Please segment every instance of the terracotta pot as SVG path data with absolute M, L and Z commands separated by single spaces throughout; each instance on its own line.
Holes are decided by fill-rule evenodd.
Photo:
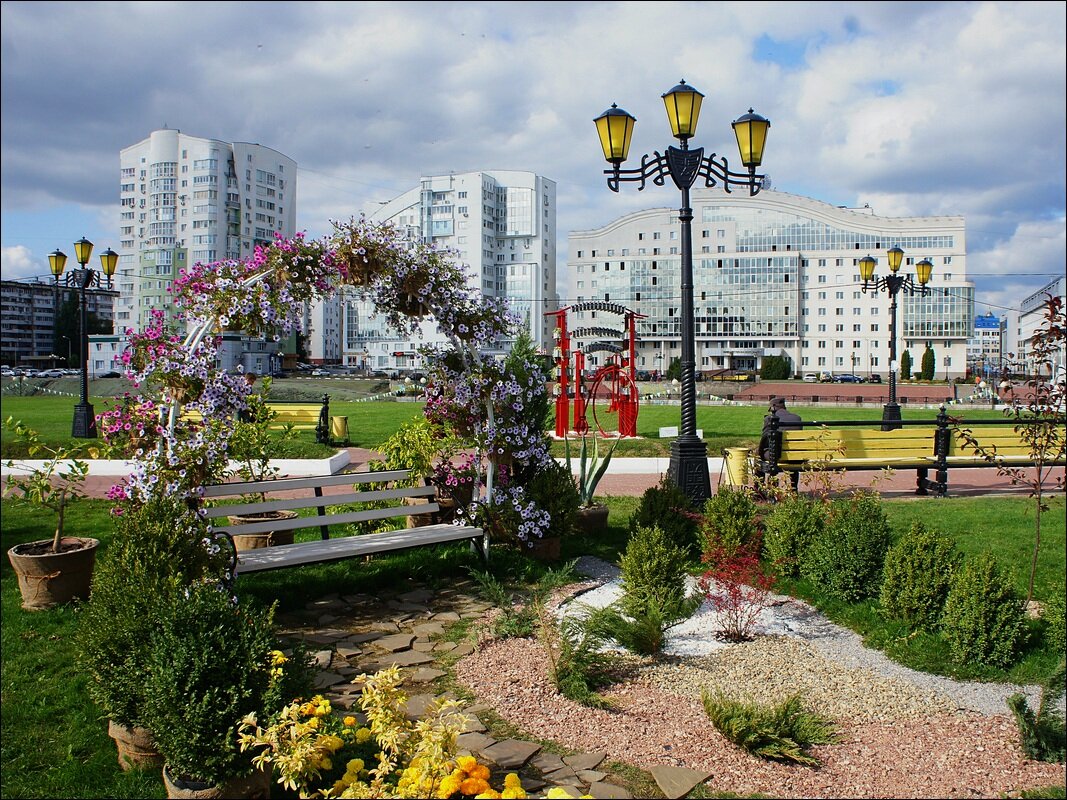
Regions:
M 526 552 L 534 558 L 541 561 L 551 562 L 558 561 L 560 557 L 561 537 L 556 536 L 554 537 L 546 537 L 533 541 Z
M 581 531 L 585 533 L 591 533 L 600 532 L 606 530 L 608 520 L 609 510 L 606 505 L 594 505 L 579 508 L 577 514 L 576 527 Z
M 115 741 L 118 752 L 118 761 L 121 767 L 125 771 L 132 769 L 158 769 L 162 767 L 164 762 L 163 756 L 158 752 L 154 738 L 149 730 L 140 726 L 132 726 L 109 720 L 108 731 L 109 736 Z
M 198 781 L 177 778 L 171 775 L 166 765 L 162 770 L 163 780 L 168 797 L 177 800 L 221 800 L 230 799 L 267 800 L 270 795 L 271 773 L 264 769 L 257 770 L 247 776 L 229 779 L 219 786 Z
M 294 543 L 294 530 L 284 530 L 282 531 L 271 531 L 256 533 L 231 533 L 235 548 L 239 552 L 279 545 L 290 544 Z M 257 515 L 235 515 L 227 517 L 231 525 L 241 525 L 282 520 L 292 519 L 298 516 L 295 511 L 281 510 Z
M 8 556 L 16 575 L 23 600 L 22 607 L 27 610 L 43 610 L 68 602 L 74 598 L 85 599 L 89 597 L 96 550 L 100 541 L 94 538 L 64 537 L 61 541 L 61 553 L 51 553 L 52 539 L 40 540 L 14 546 L 8 550 Z

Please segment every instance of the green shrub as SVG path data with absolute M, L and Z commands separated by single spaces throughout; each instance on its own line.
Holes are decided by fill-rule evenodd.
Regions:
M 699 555 L 700 545 L 697 535 L 698 526 L 693 505 L 688 496 L 668 476 L 664 476 L 657 485 L 648 488 L 643 494 L 636 510 L 630 520 L 630 528 L 631 532 L 640 527 L 648 527 L 659 526 L 676 545 L 686 548 L 694 556 Z
M 609 639 L 603 624 L 603 616 L 588 607 L 579 606 L 575 613 L 567 614 L 558 623 L 542 601 L 535 604 L 538 612 L 538 631 L 549 658 L 550 672 L 553 682 L 560 694 L 583 705 L 595 708 L 610 708 L 610 703 L 595 691 L 609 683 L 608 672 L 616 659 L 609 653 L 602 652 Z
M 1064 762 L 1067 751 L 1067 727 L 1054 708 L 1062 699 L 1067 688 L 1067 662 L 1062 658 L 1056 670 L 1042 686 L 1041 700 L 1036 715 L 1029 706 L 1024 694 L 1017 693 L 1007 698 L 1007 703 L 1015 718 L 1020 734 L 1020 745 L 1029 759 L 1050 762 Z
M 776 504 L 773 510 L 764 520 L 763 546 L 765 555 L 773 564 L 779 575 L 797 577 L 800 573 L 800 563 L 810 544 L 819 534 L 826 522 L 826 507 L 822 502 L 799 494 L 790 494 Z
M 944 535 L 930 530 L 920 521 L 915 521 L 910 529 L 886 554 L 880 598 L 882 610 L 888 617 L 902 620 L 913 628 L 934 629 L 940 621 L 952 577 L 959 565 L 961 558 L 955 551 L 953 541 Z
M 763 706 L 730 700 L 720 694 L 712 695 L 703 689 L 702 699 L 705 710 L 714 725 L 727 739 L 758 757 L 817 767 L 818 761 L 805 750 L 813 744 L 834 744 L 839 740 L 833 723 L 804 708 L 797 694 L 776 705 Z
M 762 381 L 775 380 L 786 380 L 792 377 L 792 367 L 790 359 L 784 356 L 765 356 L 762 360 L 760 372 L 760 377 Z
M 1065 588 L 1063 584 L 1053 587 L 1050 598 L 1047 603 L 1042 617 L 1047 624 L 1046 638 L 1050 645 L 1063 657 L 1067 637 L 1065 629 Z
M 158 629 L 162 611 L 182 590 L 201 578 L 221 576 L 224 562 L 221 552 L 213 555 L 202 541 L 207 535 L 205 522 L 189 515 L 182 501 L 158 497 L 144 506 L 129 509 L 115 519 L 115 535 L 94 570 L 91 595 L 79 619 L 77 637 L 79 666 L 88 674 L 88 694 L 108 718 L 123 724 L 142 725 L 151 635 Z
M 550 459 L 545 464 L 540 466 L 525 486 L 527 499 L 534 501 L 540 509 L 549 513 L 551 522 L 544 536 L 550 537 L 571 535 L 575 530 L 579 504 L 579 493 L 573 476 L 569 468 L 554 459 Z
M 622 597 L 620 604 L 625 612 L 643 613 L 653 604 L 669 616 L 684 607 L 685 602 L 688 555 L 686 550 L 678 545 L 658 526 L 636 528 L 631 534 L 625 550 L 620 560 Z
M 1014 590 L 1010 580 L 1001 570 L 995 558 L 990 553 L 982 553 L 965 561 L 962 567 L 953 578 L 946 601 L 942 625 L 954 661 L 959 664 L 976 663 L 998 667 L 1007 667 L 1014 661 L 1024 626 L 1024 613 L 1021 599 Z
M 658 602 L 650 601 L 639 607 L 636 603 L 631 603 L 624 612 L 622 603 L 613 604 L 593 612 L 599 617 L 596 621 L 605 636 L 631 652 L 643 655 L 654 655 L 662 650 L 665 640 L 665 632 L 667 628 L 690 616 L 702 602 L 701 596 L 695 595 L 666 611 Z
M 884 510 L 877 495 L 860 492 L 851 497 L 832 501 L 826 525 L 811 543 L 801 561 L 801 573 L 832 596 L 847 602 L 855 602 L 878 594 L 885 555 L 891 540 L 891 534 Z
M 217 585 L 199 583 L 169 603 L 151 642 L 146 691 L 145 719 L 172 776 L 215 784 L 251 772 L 251 753 L 238 752 L 236 727 L 251 712 L 264 719 L 307 690 L 305 665 L 284 664 L 280 678 L 273 675 L 272 651 L 280 649 L 272 632 L 273 608 L 265 611 L 238 604 Z
M 703 520 L 701 524 L 702 545 L 705 553 L 711 550 L 720 550 L 727 555 L 731 555 L 742 547 L 752 544 L 760 532 L 757 520 L 758 508 L 748 487 L 734 487 L 721 485 L 716 494 L 706 501 L 703 511 Z

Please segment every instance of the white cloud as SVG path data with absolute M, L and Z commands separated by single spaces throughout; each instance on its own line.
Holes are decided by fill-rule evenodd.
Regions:
M 29 248 L 21 245 L 7 246 L 0 248 L 0 272 L 3 280 L 12 280 L 42 274 L 42 265 L 35 260 Z M 44 267 L 44 272 L 47 273 L 47 267 Z

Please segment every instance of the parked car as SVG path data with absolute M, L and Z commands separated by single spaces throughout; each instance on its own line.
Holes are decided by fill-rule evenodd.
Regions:
M 864 379 L 861 377 L 853 374 L 840 374 L 834 377 L 834 382 L 841 383 L 863 383 Z
M 96 376 L 99 378 L 118 378 L 123 376 L 118 372 L 114 371 L 110 371 Z
M 819 383 L 829 383 L 834 382 L 834 377 L 832 373 L 826 372 L 822 372 L 819 376 Z
M 802 380 L 809 383 L 818 382 L 819 378 L 818 374 L 812 373 L 804 373 Z
M 880 374 L 873 374 L 868 378 L 869 382 L 873 383 L 877 383 L 882 384 L 882 378 Z
M 325 377 L 330 375 L 329 371 L 321 368 L 316 368 L 311 371 L 311 377 Z

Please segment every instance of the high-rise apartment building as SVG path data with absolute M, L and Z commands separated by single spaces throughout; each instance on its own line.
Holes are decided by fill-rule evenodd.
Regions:
M 230 143 L 185 135 L 176 129 L 154 130 L 147 139 L 123 149 L 120 154 L 120 255 L 116 278 L 120 296 L 114 312 L 117 330 L 142 329 L 152 309 L 172 310 L 168 288 L 180 269 L 196 263 L 250 257 L 256 243 L 270 243 L 277 233 L 290 238 L 295 232 L 296 162 L 267 146 L 241 142 Z
M 1002 350 L 1002 321 L 991 312 L 976 316 L 973 335 L 968 341 L 967 356 L 969 370 L 988 378 L 997 378 L 1004 369 L 1004 354 Z
M 692 193 L 696 372 L 710 375 L 723 370 L 758 370 L 766 356 L 788 357 L 795 374 L 820 371 L 886 375 L 890 366 L 890 298 L 886 292 L 863 291 L 857 261 L 869 254 L 877 260 L 876 277 L 888 273 L 886 251 L 896 245 L 905 251 L 902 273 L 914 273 L 914 264 L 927 257 L 935 265 L 928 296 L 898 294 L 897 356 L 908 348 L 916 361 L 929 344 L 935 352 L 937 378 L 962 377 L 966 371 L 967 340 L 973 333 L 974 285 L 967 280 L 965 230 L 963 217 L 885 218 L 870 210 L 836 207 L 808 198 L 766 190 L 753 197 L 700 188 Z M 610 301 L 647 316 L 638 321 L 637 369 L 663 372 L 681 353 L 680 226 L 676 209 L 659 208 L 632 212 L 596 230 L 572 232 L 569 237 L 569 289 L 562 305 L 595 300 Z M 571 327 L 594 327 L 618 319 L 588 309 L 576 313 Z M 594 368 L 604 354 L 590 353 L 587 365 Z
M 1034 374 L 1044 369 L 1033 355 L 1031 341 L 1034 334 L 1045 325 L 1046 302 L 1049 296 L 1059 297 L 1062 302 L 1067 294 L 1067 278 L 1061 276 L 1053 279 L 1021 302 L 1015 324 L 1014 339 L 1015 349 L 1012 361 L 1017 371 L 1027 374 Z M 1061 341 L 1050 357 L 1055 375 L 1062 376 L 1067 365 L 1067 344 Z
M 556 182 L 525 171 L 483 171 L 423 177 L 418 185 L 367 215 L 374 221 L 391 223 L 411 240 L 432 243 L 456 252 L 459 263 L 466 269 L 471 286 L 487 296 L 508 298 L 512 309 L 521 315 L 536 344 L 551 347 L 551 330 L 546 328 L 544 312 L 556 310 Z M 369 369 L 402 370 L 418 367 L 417 346 L 440 340 L 433 321 L 423 323 L 421 340 L 400 339 L 373 311 L 373 306 L 347 288 L 342 305 L 342 337 L 343 363 Z

